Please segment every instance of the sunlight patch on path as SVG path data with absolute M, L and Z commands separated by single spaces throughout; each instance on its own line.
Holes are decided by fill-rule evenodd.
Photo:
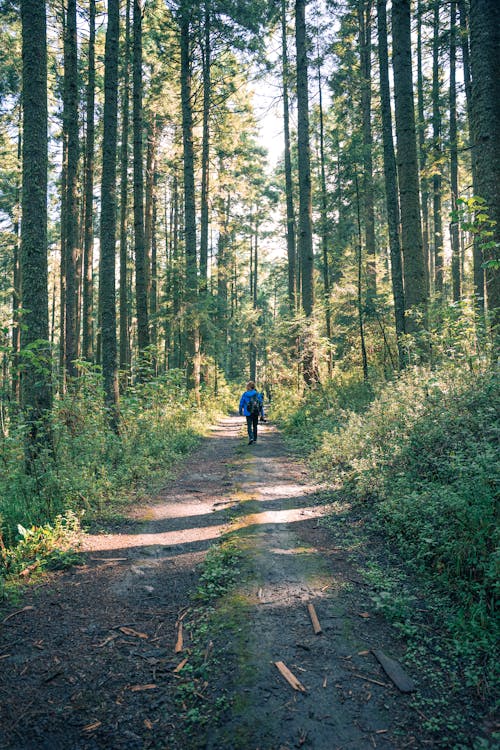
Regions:
M 86 536 L 82 544 L 82 551 L 96 551 L 104 549 L 123 550 L 145 547 L 153 545 L 166 546 L 174 546 L 215 539 L 221 536 L 226 527 L 223 525 L 213 526 L 159 533 L 92 535 Z

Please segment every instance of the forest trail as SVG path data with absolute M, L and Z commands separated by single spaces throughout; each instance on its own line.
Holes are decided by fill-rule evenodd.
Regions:
M 90 535 L 84 541 L 85 563 L 32 589 L 18 606 L 2 613 L 0 629 L 0 749 L 5 750 L 127 750 L 189 748 L 239 750 L 346 749 L 424 747 L 412 733 L 406 695 L 399 693 L 375 660 L 370 649 L 381 648 L 396 659 L 402 648 L 385 622 L 371 611 L 367 593 L 354 564 L 352 538 L 336 539 L 317 522 L 325 509 L 301 465 L 287 454 L 278 431 L 271 425 L 262 426 L 258 444 L 247 447 L 239 418 L 224 418 L 157 497 L 134 508 L 129 520 L 114 533 Z M 233 657 L 221 662 L 220 689 L 229 689 L 235 699 L 220 724 L 180 733 L 174 692 L 179 676 L 173 672 L 181 657 L 174 653 L 179 616 L 185 614 L 198 579 L 197 567 L 214 541 L 229 532 L 243 549 L 253 575 L 242 582 L 234 597 L 245 602 L 245 617 L 236 642 L 228 645 Z M 274 664 L 283 661 L 304 687 L 304 692 L 293 690 Z M 313 633 L 307 605 L 314 604 L 322 629 L 320 636 Z

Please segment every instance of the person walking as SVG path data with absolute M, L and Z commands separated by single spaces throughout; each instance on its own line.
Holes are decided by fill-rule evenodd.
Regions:
M 249 445 L 257 442 L 257 431 L 259 416 L 264 420 L 264 409 L 262 396 L 257 391 L 255 387 L 255 382 L 250 380 L 246 386 L 246 391 L 241 395 L 239 406 L 239 414 L 246 417 Z

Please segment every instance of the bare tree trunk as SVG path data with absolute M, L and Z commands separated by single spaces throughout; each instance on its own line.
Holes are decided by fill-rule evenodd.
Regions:
M 427 146 L 425 132 L 426 120 L 424 110 L 424 89 L 422 55 L 422 18 L 423 10 L 421 4 L 421 0 L 418 0 L 417 21 L 417 98 L 418 120 L 418 139 L 420 166 L 420 180 L 421 202 L 422 224 L 422 243 L 426 275 L 426 280 L 427 288 L 430 289 L 431 269 L 431 263 L 429 241 L 429 181 L 426 173 L 427 167 Z
M 133 0 L 133 101 L 134 159 L 134 234 L 135 256 L 137 331 L 138 339 L 139 361 L 143 360 L 150 343 L 148 311 L 146 258 L 145 253 L 143 152 L 142 69 L 142 5 L 141 0 Z
M 186 371 L 188 387 L 194 390 L 195 396 L 199 398 L 200 377 L 199 348 L 199 328 L 197 306 L 198 287 L 197 278 L 196 245 L 196 215 L 194 169 L 193 124 L 191 80 L 190 17 L 190 5 L 184 1 L 181 8 L 180 29 L 182 125 L 183 135 L 184 189 L 184 216 L 185 238 L 186 277 L 187 329 L 187 366 Z
M 376 271 L 376 251 L 374 201 L 373 174 L 373 142 L 371 122 L 371 22 L 372 0 L 358 0 L 358 16 L 361 83 L 361 105 L 363 144 L 363 220 L 365 232 L 365 244 L 367 264 L 367 302 L 368 308 L 373 308 L 377 288 Z
M 435 290 L 438 295 L 443 295 L 444 270 L 442 217 L 441 213 L 442 193 L 441 160 L 442 152 L 441 137 L 442 139 L 441 127 L 440 94 L 439 43 L 440 21 L 439 8 L 440 4 L 439 0 L 434 0 L 433 49 L 432 105 L 433 149 L 433 199 L 434 253 L 434 280 Z
M 457 214 L 458 185 L 458 159 L 457 136 L 457 103 L 456 80 L 456 20 L 457 4 L 456 0 L 451 0 L 450 9 L 450 72 L 449 95 L 449 129 L 450 151 L 450 179 L 452 216 L 450 227 L 450 235 L 452 255 L 452 293 L 454 302 L 459 302 L 461 298 L 461 261 L 459 227 Z
M 472 145 L 477 141 L 474 132 L 474 119 L 472 111 L 472 89 L 469 42 L 467 10 L 465 0 L 458 0 L 460 18 L 461 42 L 463 65 L 463 71 L 469 128 L 469 138 L 471 145 L 471 165 L 473 189 L 474 195 L 479 195 L 478 176 L 477 149 Z M 479 237 L 476 233 L 473 238 L 473 270 L 475 301 L 482 327 L 484 327 L 485 301 L 485 275 L 483 265 L 483 256 Z
M 210 170 L 209 171 L 210 141 L 210 126 L 211 84 L 211 23 L 210 0 L 205 0 L 204 31 L 203 60 L 203 113 L 202 136 L 201 190 L 200 207 L 200 291 L 204 296 L 207 290 L 208 278 L 208 241 L 209 219 L 209 207 L 208 203 Z
M 21 300 L 20 245 L 20 232 L 22 161 L 22 107 L 20 103 L 19 108 L 18 124 L 17 157 L 18 173 L 16 177 L 17 182 L 16 187 L 15 216 L 13 228 L 14 240 L 13 267 L 12 310 L 12 330 L 11 334 L 12 356 L 12 379 L 11 388 L 13 399 L 19 402 L 20 396 L 20 382 L 18 369 L 19 365 L 19 355 L 21 335 L 19 312 L 19 308 Z
M 286 0 L 282 0 L 281 9 L 282 37 L 282 63 L 284 146 L 285 185 L 286 201 L 286 214 L 287 218 L 286 227 L 287 254 L 288 264 L 288 293 L 290 312 L 294 314 L 298 305 L 297 296 L 296 261 L 295 214 L 294 208 L 290 137 L 289 110 L 289 91 L 290 75 L 287 46 L 287 23 L 286 14 L 287 8 Z
M 96 5 L 95 0 L 89 0 L 89 35 L 88 58 L 88 74 L 86 104 L 86 143 L 85 166 L 85 206 L 84 229 L 83 268 L 82 340 L 82 357 L 91 362 L 93 355 L 93 253 L 94 165 L 95 125 L 94 121 L 95 97 L 95 33 Z
M 299 189 L 299 224 L 298 249 L 301 262 L 302 286 L 302 305 L 306 318 L 306 342 L 303 360 L 303 373 L 306 384 L 311 385 L 318 380 L 315 362 L 312 328 L 312 320 L 314 301 L 313 270 L 312 215 L 309 122 L 308 71 L 305 11 L 306 0 L 296 0 L 295 6 L 296 18 L 297 87 L 297 122 Z
M 75 364 L 78 354 L 77 329 L 77 274 L 76 270 L 78 254 L 78 220 L 77 185 L 79 150 L 78 101 L 78 72 L 77 51 L 76 0 L 67 0 L 67 9 L 64 48 L 64 131 L 67 141 L 66 198 L 65 225 L 66 263 L 66 308 L 65 315 L 66 321 L 65 364 L 67 375 L 71 377 L 77 376 L 77 369 Z
M 392 4 L 393 40 L 393 59 L 397 148 L 397 161 L 400 197 L 402 250 L 404 261 L 404 284 L 406 309 L 417 308 L 423 316 L 423 327 L 426 327 L 428 294 L 424 258 L 423 254 L 420 215 L 419 182 L 412 75 L 410 8 L 410 0 L 398 0 Z M 422 325 L 416 318 L 410 318 L 407 322 L 407 331 L 417 331 Z
M 43 446 L 50 447 L 50 439 L 42 422 L 49 416 L 52 404 L 51 381 L 51 364 L 48 323 L 47 219 L 47 186 L 48 152 L 47 129 L 48 120 L 47 105 L 47 65 L 46 10 L 44 0 L 21 0 L 22 41 L 23 121 L 22 159 L 23 163 L 22 195 L 21 256 L 20 264 L 22 283 L 23 326 L 21 333 L 21 348 L 31 348 L 32 357 L 24 362 L 21 385 L 22 403 L 29 426 L 27 453 L 28 466 Z
M 398 197 L 397 174 L 392 129 L 392 119 L 390 94 L 387 33 L 386 0 L 377 0 L 378 33 L 378 53 L 379 57 L 382 128 L 384 155 L 384 170 L 388 224 L 392 287 L 394 304 L 395 324 L 398 349 L 399 366 L 404 367 L 406 360 L 401 339 L 405 332 L 405 312 L 402 265 L 399 229 L 400 217 Z
M 498 266 L 498 248 L 500 244 L 500 195 L 499 191 L 500 179 L 500 6 L 496 0 L 471 0 L 470 10 L 471 57 L 472 79 L 473 148 L 476 153 L 477 163 L 477 181 L 478 195 L 485 200 L 487 213 L 493 224 L 489 229 L 492 234 L 483 250 L 486 264 L 486 288 L 489 320 L 493 334 L 494 354 L 498 356 L 500 340 L 500 270 Z
M 325 164 L 324 139 L 324 125 L 321 68 L 318 61 L 319 116 L 320 177 L 321 191 L 321 240 L 323 267 L 324 302 L 325 306 L 325 322 L 326 336 L 329 344 L 331 345 L 332 335 L 330 288 L 329 252 L 328 241 L 329 234 L 328 217 L 327 192 Z M 328 372 L 330 378 L 332 374 L 333 367 L 331 347 L 328 348 Z
M 101 202 L 100 262 L 100 297 L 102 344 L 102 366 L 105 398 L 110 424 L 113 430 L 118 432 L 118 392 L 115 288 L 116 242 L 116 175 L 117 141 L 119 25 L 119 0 L 108 0 L 108 25 L 106 35 L 104 83 L 103 143 Z
M 122 371 L 128 370 L 130 366 L 130 352 L 128 302 L 128 286 L 127 282 L 128 270 L 127 224 L 128 208 L 128 177 L 129 155 L 128 151 L 129 135 L 130 59 L 130 4 L 131 0 L 127 0 L 126 7 L 124 57 L 122 116 L 121 138 L 120 213 L 120 271 L 119 294 L 119 366 Z

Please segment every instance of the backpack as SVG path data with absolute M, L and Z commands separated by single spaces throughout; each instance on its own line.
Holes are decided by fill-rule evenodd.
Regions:
M 249 399 L 248 404 L 248 410 L 250 414 L 254 416 L 259 415 L 260 411 L 260 403 L 259 398 L 257 394 L 253 394 Z

